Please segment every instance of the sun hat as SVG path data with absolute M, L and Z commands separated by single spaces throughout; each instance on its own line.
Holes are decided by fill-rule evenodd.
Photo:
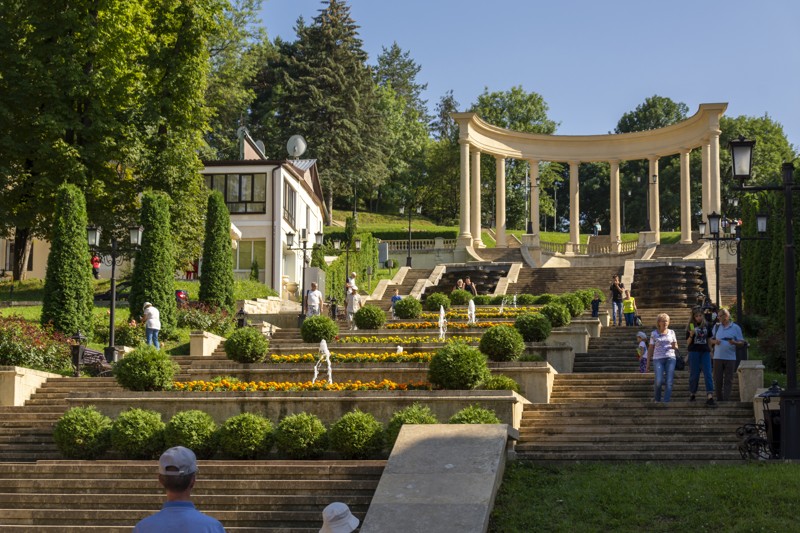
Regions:
M 644 332 L 640 331 L 637 334 L 637 338 L 647 339 L 647 335 Z
M 350 511 L 349 507 L 345 504 L 340 502 L 335 502 L 328 505 L 323 511 L 323 525 L 319 533 L 349 533 L 359 526 L 359 519 L 354 516 Z
M 183 446 L 177 446 L 167 450 L 160 456 L 159 463 L 159 473 L 162 475 L 173 476 L 193 474 L 197 472 L 197 466 L 196 457 L 193 451 Z M 169 468 L 176 468 L 176 470 L 169 470 Z
M 145 302 L 143 305 L 143 309 L 145 309 L 152 306 L 153 305 L 149 302 Z

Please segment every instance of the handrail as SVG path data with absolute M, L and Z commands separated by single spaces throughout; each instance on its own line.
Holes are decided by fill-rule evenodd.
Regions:
M 456 239 L 440 239 L 411 239 L 411 250 L 416 251 L 440 249 L 451 249 L 456 247 Z M 409 248 L 409 240 L 383 240 L 380 242 L 388 244 L 389 251 L 392 252 L 407 251 Z

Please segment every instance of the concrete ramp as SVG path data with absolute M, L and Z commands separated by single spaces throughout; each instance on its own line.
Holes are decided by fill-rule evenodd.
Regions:
M 361 529 L 361 533 L 431 533 L 479 533 L 487 531 L 496 493 L 502 479 L 506 457 L 506 444 L 509 437 L 509 426 L 501 424 L 481 425 L 434 424 L 430 425 L 404 425 L 385 468 Z

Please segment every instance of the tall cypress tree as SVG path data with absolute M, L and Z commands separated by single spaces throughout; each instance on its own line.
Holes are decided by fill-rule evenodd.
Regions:
M 234 304 L 233 293 L 234 280 L 233 271 L 233 259 L 230 232 L 230 216 L 221 193 L 214 191 L 208 197 L 205 233 L 201 270 L 199 299 L 206 304 L 231 310 Z
M 85 199 L 80 190 L 74 185 L 64 184 L 58 188 L 51 248 L 48 259 L 41 318 L 43 324 L 51 323 L 55 329 L 69 335 L 79 331 L 87 336 L 91 334 L 93 299 L 93 288 L 91 277 L 90 257 L 86 235 L 87 219 Z
M 175 298 L 174 279 L 176 268 L 172 235 L 170 229 L 170 199 L 164 192 L 148 191 L 142 196 L 141 223 L 143 230 L 141 247 L 136 253 L 130 294 L 129 298 L 131 317 L 138 318 L 142 316 L 144 302 L 150 302 L 159 310 L 163 330 L 176 326 L 177 316 L 177 308 Z

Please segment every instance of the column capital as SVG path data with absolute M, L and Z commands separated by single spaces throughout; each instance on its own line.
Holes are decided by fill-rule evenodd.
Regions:
M 501 155 L 493 154 L 497 161 L 502 160 L 504 161 L 506 158 L 505 156 Z
M 659 157 L 661 156 L 652 154 L 648 156 L 648 161 L 655 163 L 656 162 L 661 158 Z
M 618 159 L 609 159 L 608 162 L 611 165 L 618 165 L 620 164 L 620 160 Z
M 693 148 L 689 147 L 681 147 L 680 149 L 680 153 L 682 154 L 686 154 L 691 153 L 691 152 Z
M 472 146 L 468 138 L 459 138 L 458 141 L 458 143 L 463 145 Z
M 571 166 L 579 166 L 581 162 L 580 160 L 569 160 L 568 163 Z

